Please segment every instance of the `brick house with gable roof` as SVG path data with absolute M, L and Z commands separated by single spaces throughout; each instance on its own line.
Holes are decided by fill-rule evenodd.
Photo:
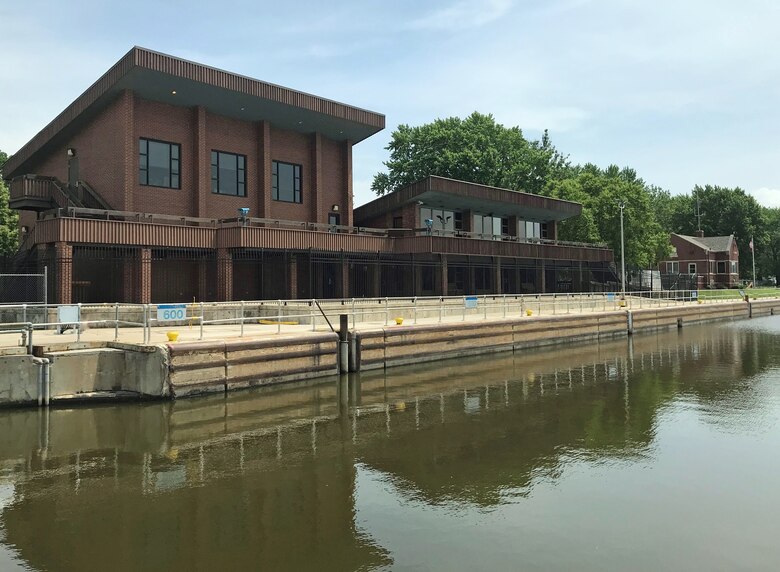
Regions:
M 695 275 L 697 288 L 731 288 L 739 285 L 739 253 L 737 243 L 734 235 L 705 237 L 702 231 L 697 231 L 696 236 L 691 236 L 673 233 L 669 236 L 673 247 L 673 252 L 671 256 L 659 262 L 659 269 L 662 274 L 679 275 Z

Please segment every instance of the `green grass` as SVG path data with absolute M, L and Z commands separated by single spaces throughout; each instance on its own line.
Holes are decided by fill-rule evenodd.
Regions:
M 700 290 L 698 296 L 702 299 L 739 299 L 741 296 L 738 289 L 715 289 L 713 290 Z M 752 288 L 744 289 L 744 292 L 751 298 L 772 297 L 776 297 L 780 296 L 780 289 L 770 287 L 768 288 Z

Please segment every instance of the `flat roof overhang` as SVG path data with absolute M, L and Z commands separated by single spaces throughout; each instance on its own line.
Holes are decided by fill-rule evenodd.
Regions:
M 452 210 L 468 211 L 502 217 L 515 216 L 524 219 L 543 221 L 560 221 L 579 215 L 582 210 L 582 205 L 576 202 L 557 199 L 516 191 L 439 177 L 432 176 L 388 194 L 355 209 L 354 219 L 357 225 L 411 203 L 416 203 L 422 206 Z
M 23 173 L 25 165 L 39 152 L 57 145 L 89 120 L 125 90 L 131 90 L 141 98 L 184 107 L 204 106 L 211 113 L 249 121 L 268 120 L 273 126 L 303 133 L 318 132 L 333 140 L 356 143 L 384 129 L 386 117 L 377 113 L 185 60 L 141 48 L 135 47 L 50 123 L 9 159 L 2 175 L 7 179 Z

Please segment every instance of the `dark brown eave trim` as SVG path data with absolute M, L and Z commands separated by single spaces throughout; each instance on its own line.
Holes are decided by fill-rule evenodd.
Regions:
M 137 67 L 194 81 L 218 88 L 225 89 L 353 122 L 381 130 L 386 126 L 384 115 L 287 88 L 135 46 L 62 112 L 39 132 L 15 154 L 9 158 L 3 169 L 3 177 L 8 179 L 19 174 L 17 170 L 33 157 L 39 150 L 92 106 L 132 69 Z
M 480 198 L 485 200 L 566 213 L 568 217 L 580 215 L 583 207 L 580 203 L 517 191 L 463 181 L 437 176 L 430 176 L 426 178 L 360 206 L 354 209 L 354 219 L 357 225 L 363 221 L 370 220 L 395 210 L 412 201 L 421 194 L 430 191 L 437 191 L 459 196 Z

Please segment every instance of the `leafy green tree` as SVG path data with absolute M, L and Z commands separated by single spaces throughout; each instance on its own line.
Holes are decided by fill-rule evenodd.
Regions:
M 465 119 L 450 117 L 419 126 L 400 125 L 393 133 L 388 148 L 391 157 L 385 163 L 388 171 L 375 175 L 371 189 L 380 196 L 429 176 L 434 175 L 539 194 L 550 179 L 558 177 L 568 169 L 568 161 L 553 146 L 546 131 L 540 141 L 527 140 L 519 127 L 508 128 L 496 122 L 493 116 L 475 112 Z
M 0 150 L 0 255 L 9 255 L 15 253 L 18 247 L 18 214 L 8 206 L 10 197 L 9 190 L 2 177 L 2 170 L 8 155 Z
M 603 170 L 591 163 L 574 169 L 575 175 L 569 178 L 548 183 L 545 195 L 577 201 L 583 203 L 583 215 L 563 222 L 560 227 L 561 238 L 585 242 L 606 242 L 619 258 L 621 249 L 620 232 L 620 204 L 625 205 L 624 214 L 625 252 L 627 265 L 648 268 L 654 266 L 657 261 L 667 255 L 670 249 L 668 233 L 656 220 L 653 205 L 652 194 L 633 169 L 610 166 Z
M 780 285 L 780 208 L 764 208 L 764 219 L 766 223 L 766 229 L 765 242 L 762 249 L 758 253 L 757 263 L 763 276 L 771 276 L 775 278 L 776 284 Z

